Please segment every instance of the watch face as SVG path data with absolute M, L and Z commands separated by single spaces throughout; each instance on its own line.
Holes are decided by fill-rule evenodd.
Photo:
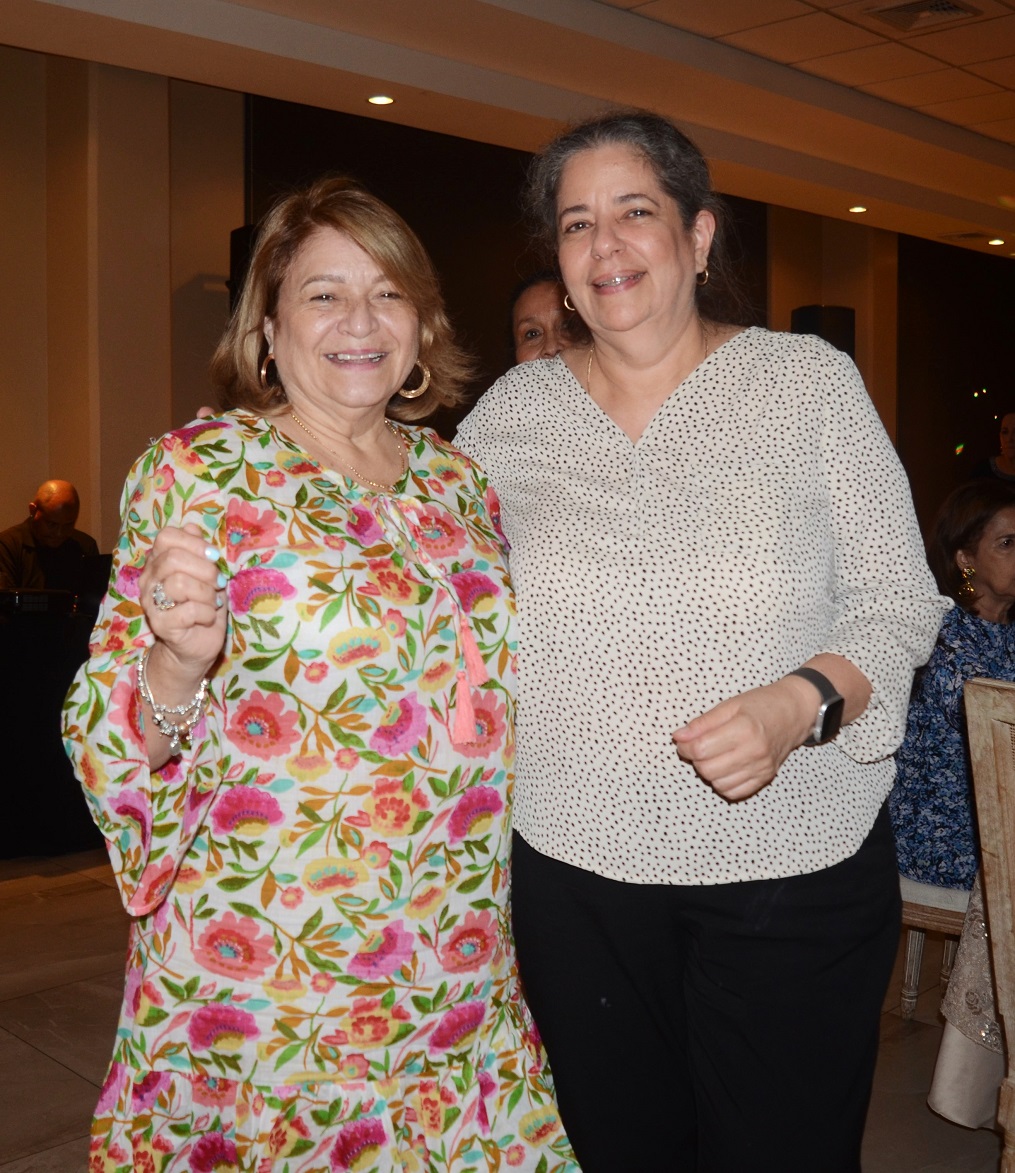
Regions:
M 844 709 L 844 698 L 837 697 L 822 706 L 821 716 L 821 729 L 818 740 L 822 742 L 834 738 L 840 731 Z

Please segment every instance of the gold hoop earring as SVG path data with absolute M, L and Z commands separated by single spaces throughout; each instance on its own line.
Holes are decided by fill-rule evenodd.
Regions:
M 975 588 L 972 581 L 975 575 L 975 568 L 971 566 L 962 566 L 961 571 L 963 580 L 958 589 L 958 593 L 961 598 L 967 602 L 972 600 L 975 596 Z
M 576 312 L 576 307 L 571 303 L 570 298 L 567 292 L 564 297 L 563 302 L 564 308 L 571 312 Z
M 698 272 L 696 279 L 696 283 L 698 287 L 703 287 L 708 284 L 709 278 L 709 271 L 707 263 L 703 271 Z
M 269 351 L 262 363 L 260 369 L 260 384 L 265 391 L 271 390 L 267 378 L 268 365 L 274 361 L 274 357 L 273 352 Z
M 415 399 L 423 395 L 429 387 L 431 380 L 431 372 L 427 365 L 418 359 L 415 365 L 419 367 L 421 372 L 421 383 L 416 387 L 411 389 L 403 386 L 398 393 L 401 397 L 408 399 Z

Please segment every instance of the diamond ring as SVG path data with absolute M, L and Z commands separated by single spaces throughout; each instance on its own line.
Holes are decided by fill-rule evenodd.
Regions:
M 158 581 L 152 586 L 152 596 L 155 606 L 162 611 L 167 611 L 173 608 L 177 605 L 176 601 L 166 594 L 162 582 Z

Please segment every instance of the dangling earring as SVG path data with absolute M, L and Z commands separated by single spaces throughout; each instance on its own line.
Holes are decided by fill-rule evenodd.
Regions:
M 970 566 L 962 566 L 961 571 L 963 580 L 958 589 L 958 593 L 961 599 L 967 602 L 972 601 L 975 596 L 975 588 L 972 581 L 976 572 L 974 567 Z
M 260 384 L 265 391 L 271 390 L 267 378 L 268 365 L 274 361 L 274 354 L 269 350 L 262 363 L 260 369 Z
M 703 271 L 698 272 L 696 279 L 697 286 L 702 287 L 708 284 L 709 278 L 709 271 L 707 263 Z
M 430 385 L 431 377 L 431 372 L 427 365 L 420 360 L 417 360 L 416 365 L 421 369 L 421 383 L 416 387 L 411 389 L 403 386 L 398 393 L 401 397 L 409 399 L 414 399 L 423 395 Z
M 569 294 L 566 293 L 564 297 L 563 302 L 564 308 L 571 312 L 576 312 L 576 308 L 570 300 Z

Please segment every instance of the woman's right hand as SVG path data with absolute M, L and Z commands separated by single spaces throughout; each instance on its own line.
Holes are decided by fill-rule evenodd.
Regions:
M 217 565 L 221 553 L 208 543 L 197 525 L 190 523 L 181 528 L 167 527 L 157 534 L 139 579 L 140 601 L 149 626 L 156 639 L 147 672 L 153 693 L 160 704 L 176 706 L 192 696 L 203 678 L 207 676 L 221 653 L 225 638 L 227 612 L 225 582 Z M 167 610 L 156 605 L 156 587 L 175 604 Z

